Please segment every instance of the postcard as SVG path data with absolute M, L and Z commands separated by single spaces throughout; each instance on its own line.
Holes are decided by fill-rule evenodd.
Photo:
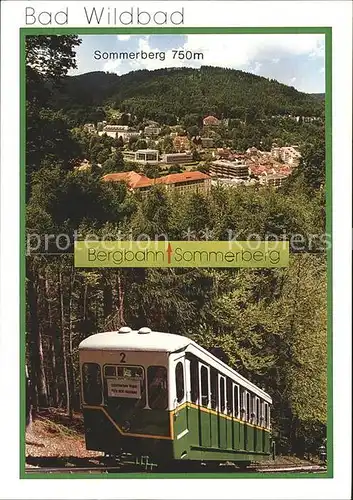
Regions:
M 9 108 L 3 106 L 2 219 L 8 218 L 2 229 L 4 280 L 2 284 L 2 383 L 17 401 L 12 413 L 16 427 L 12 453 L 18 465 L 13 481 L 17 497 L 27 498 L 34 479 L 41 479 L 46 499 L 55 493 L 50 479 L 60 479 L 60 495 L 82 498 L 79 485 L 84 483 L 96 498 L 188 498 L 188 484 L 195 498 L 334 498 L 339 486 L 340 498 L 348 498 L 350 469 L 348 456 L 341 454 L 344 444 L 342 411 L 350 412 L 347 380 L 340 390 L 339 379 L 350 378 L 337 366 L 344 358 L 347 368 L 350 337 L 345 321 L 335 324 L 336 300 L 343 308 L 350 296 L 333 288 L 344 268 L 334 266 L 334 249 L 344 242 L 333 230 L 338 211 L 342 215 L 348 193 L 342 173 L 345 150 L 350 149 L 349 129 L 336 135 L 351 119 L 350 79 L 340 89 L 347 105 L 338 100 L 337 79 L 344 79 L 352 60 L 348 49 L 338 62 L 337 50 L 346 43 L 351 28 L 347 2 L 334 2 L 338 13 L 332 17 L 333 2 L 223 2 L 223 12 L 212 2 L 65 2 L 6 2 L 2 46 L 4 98 L 10 102 L 11 85 L 17 89 L 14 117 L 7 119 Z M 9 80 L 10 57 L 19 67 L 16 83 Z M 10 261 L 17 255 L 15 277 L 11 282 Z M 18 40 L 10 56 L 6 36 Z M 20 136 L 10 141 L 16 119 Z M 342 188 L 334 190 L 338 170 Z M 279 9 L 271 23 L 269 9 Z M 5 359 L 13 365 L 6 376 Z M 126 479 L 118 483 L 100 479 Z

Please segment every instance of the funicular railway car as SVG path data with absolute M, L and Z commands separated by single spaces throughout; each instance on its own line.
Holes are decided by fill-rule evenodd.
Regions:
M 271 453 L 270 434 L 270 415 L 271 397 L 193 341 L 183 336 L 151 331 L 148 327 L 133 331 L 128 327 L 123 327 L 117 332 L 106 332 L 93 335 L 84 340 L 79 346 L 82 383 L 82 401 L 87 449 L 100 451 L 116 456 L 127 453 L 137 458 L 146 456 L 151 463 L 162 464 L 177 461 L 188 461 L 201 462 L 214 461 L 219 463 L 229 461 L 244 466 L 267 457 Z

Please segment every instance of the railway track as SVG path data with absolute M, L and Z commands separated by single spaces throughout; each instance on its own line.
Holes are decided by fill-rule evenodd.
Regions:
M 243 473 L 315 473 L 323 473 L 327 471 L 326 466 L 320 465 L 300 465 L 296 466 L 280 465 L 253 465 L 244 470 L 239 469 L 233 466 L 204 467 L 200 466 L 199 470 L 194 470 L 191 472 L 214 473 L 226 473 L 233 472 L 234 474 Z M 110 466 L 97 465 L 84 467 L 77 466 L 73 467 L 26 467 L 25 472 L 27 474 L 94 474 L 117 473 L 137 473 L 159 472 L 158 470 L 146 471 L 140 469 L 138 470 L 134 467 L 129 467 L 125 465 L 112 467 Z M 180 473 L 189 472 L 185 466 L 185 470 L 177 470 L 163 471 L 163 473 Z

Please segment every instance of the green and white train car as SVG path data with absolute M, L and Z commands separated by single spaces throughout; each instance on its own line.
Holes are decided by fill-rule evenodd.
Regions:
M 157 464 L 175 461 L 230 461 L 243 465 L 265 458 L 271 454 L 270 431 L 270 406 L 272 401 L 269 395 L 190 339 L 179 335 L 152 331 L 146 327 L 134 332 L 128 327 L 123 327 L 117 332 L 106 332 L 93 335 L 84 340 L 79 346 L 82 383 L 82 401 L 87 449 L 100 451 L 117 456 L 128 453 L 137 458 L 144 457 Z

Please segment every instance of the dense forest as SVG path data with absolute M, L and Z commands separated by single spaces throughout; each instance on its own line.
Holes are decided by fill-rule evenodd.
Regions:
M 313 129 L 296 172 L 281 189 L 241 187 L 235 189 L 213 188 L 208 195 L 192 194 L 179 198 L 157 186 L 143 199 L 129 192 L 123 184 L 103 183 L 97 171 L 78 171 L 73 167 L 96 145 L 87 143 L 87 137 L 72 128 L 85 122 L 73 123 L 69 103 L 100 113 L 105 100 L 125 111 L 141 112 L 139 119 L 156 117 L 152 113 L 181 114 L 218 112 L 228 117 L 237 115 L 236 108 L 251 106 L 270 113 L 293 112 L 322 115 L 322 101 L 277 83 L 241 72 L 211 68 L 136 72 L 123 76 L 96 74 L 66 79 L 67 70 L 75 66 L 75 48 L 80 42 L 76 36 L 27 36 L 26 80 L 27 115 L 26 190 L 27 194 L 26 319 L 26 350 L 35 412 L 38 407 L 55 406 L 65 407 L 69 415 L 80 408 L 78 360 L 78 343 L 87 336 L 100 331 L 116 329 L 126 324 L 134 328 L 145 326 L 191 337 L 269 392 L 273 398 L 273 432 L 280 452 L 300 454 L 315 451 L 325 435 L 327 403 L 326 256 L 321 237 L 325 232 L 325 154 L 321 127 Z M 166 234 L 172 239 L 182 239 L 191 232 L 196 239 L 210 233 L 213 239 L 227 239 L 230 230 L 241 240 L 254 233 L 264 238 L 270 234 L 289 238 L 302 235 L 305 251 L 292 251 L 289 268 L 256 270 L 236 269 L 78 269 L 74 267 L 72 251 L 74 235 L 130 234 L 133 238 L 142 233 L 151 236 Z M 31 247 L 32 241 L 45 241 L 45 235 L 58 235 L 62 255 L 52 255 L 42 246 Z M 257 131 L 264 125 L 260 118 L 244 125 Z M 124 169 L 122 157 L 117 149 L 115 168 Z
M 146 117 L 174 126 L 178 120 L 188 116 L 196 122 L 206 115 L 213 114 L 217 116 L 250 121 L 273 116 L 294 115 L 324 117 L 324 104 L 322 98 L 297 91 L 294 87 L 289 87 L 276 81 L 238 70 L 204 66 L 199 69 L 185 68 L 174 68 L 136 71 L 120 76 L 111 73 L 97 72 L 68 77 L 62 80 L 60 92 L 53 94 L 53 108 L 64 110 L 72 120 L 82 119 L 82 114 L 93 120 L 98 119 L 103 107 L 108 104 L 123 111 L 133 114 L 139 121 Z

